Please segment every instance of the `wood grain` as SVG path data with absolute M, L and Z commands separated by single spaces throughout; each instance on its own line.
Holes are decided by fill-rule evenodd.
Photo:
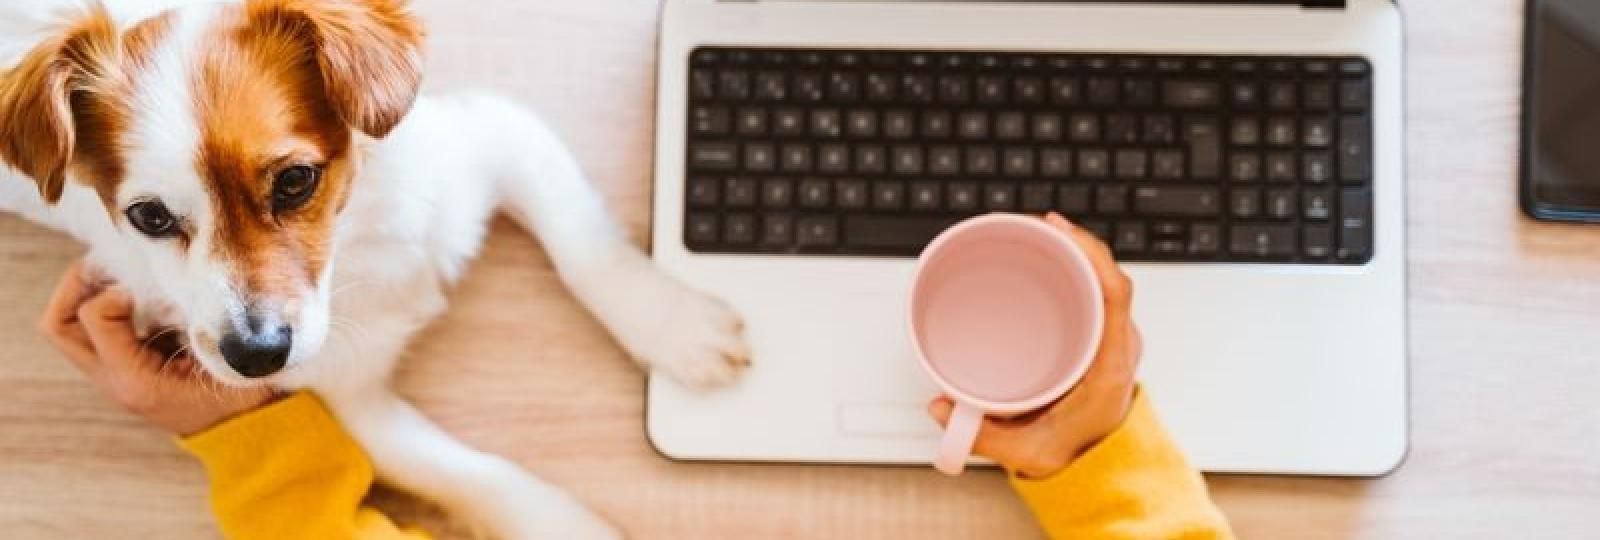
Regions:
M 1411 325 L 1412 450 L 1403 469 L 1381 480 L 1211 477 L 1212 492 L 1243 536 L 1253 538 L 1576 538 L 1596 535 L 1593 511 L 1600 506 L 1600 369 L 1593 360 L 1600 335 L 1600 228 L 1535 224 L 1520 217 L 1515 204 L 1521 1 L 1408 0 Z M 474 445 L 511 457 L 613 517 L 640 538 L 1031 538 L 1039 535 L 998 475 L 985 472 L 950 481 L 922 469 L 680 464 L 656 456 L 642 434 L 642 376 L 559 285 L 536 242 L 504 221 L 497 223 L 484 255 L 454 295 L 451 313 L 417 340 L 397 384 L 432 416 Z M 167 440 L 101 399 L 30 331 L 54 277 L 81 248 L 10 217 L 0 217 L 0 527 L 9 538 L 215 538 L 205 507 L 202 472 Z M 572 2 L 479 1 L 470 10 L 443 0 L 416 2 L 432 26 L 430 90 L 488 87 L 535 105 L 554 123 L 640 239 L 648 222 L 655 3 L 635 0 Z M 451 537 L 471 535 L 425 506 L 393 494 L 380 497 L 385 507 Z

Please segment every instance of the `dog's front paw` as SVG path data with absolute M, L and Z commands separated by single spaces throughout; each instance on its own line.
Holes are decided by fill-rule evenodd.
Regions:
M 732 384 L 751 364 L 750 353 L 743 335 L 743 323 L 740 317 L 722 301 L 690 288 L 647 263 L 630 272 L 632 298 L 626 299 L 630 307 L 612 329 L 623 346 L 648 369 L 658 370 L 691 389 L 704 390 Z

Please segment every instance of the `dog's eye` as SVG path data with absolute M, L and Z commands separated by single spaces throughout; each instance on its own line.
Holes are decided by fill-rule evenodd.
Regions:
M 274 183 L 272 199 L 274 210 L 278 212 L 294 210 L 304 205 L 315 192 L 322 172 L 318 168 L 304 165 L 297 165 L 285 169 L 278 173 Z
M 143 201 L 130 206 L 126 211 L 126 216 L 131 224 L 142 233 L 150 237 L 159 239 L 174 236 L 179 230 L 179 221 L 160 201 Z

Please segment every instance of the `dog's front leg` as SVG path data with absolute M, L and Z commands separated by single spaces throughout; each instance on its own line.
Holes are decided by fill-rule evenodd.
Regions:
M 629 353 L 647 369 L 658 369 L 690 387 L 704 388 L 731 384 L 751 362 L 740 318 L 721 301 L 689 287 L 659 270 L 644 252 L 633 244 L 607 207 L 601 194 L 590 184 L 564 145 L 535 116 L 508 103 L 487 97 L 469 106 L 485 125 L 496 126 L 494 139 L 483 144 L 484 158 L 507 167 L 499 177 L 504 208 L 540 238 L 563 281 Z
M 538 479 L 503 458 L 474 450 L 450 436 L 400 397 L 385 388 L 372 388 L 360 391 L 342 390 L 322 393 L 329 406 L 370 455 L 382 482 L 431 500 L 488 528 L 496 537 L 508 540 L 540 539 L 573 540 L 621 538 L 615 528 L 558 489 Z

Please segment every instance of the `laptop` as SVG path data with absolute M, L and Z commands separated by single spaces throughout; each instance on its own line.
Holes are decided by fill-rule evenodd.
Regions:
M 648 437 L 663 455 L 684 460 L 908 464 L 930 463 L 940 433 L 923 410 L 936 391 L 912 358 L 905 312 L 915 256 L 940 230 L 963 218 L 990 212 L 1062 213 L 1106 240 L 1137 285 L 1135 316 L 1147 340 L 1140 378 L 1169 430 L 1198 467 L 1214 472 L 1369 476 L 1397 468 L 1407 449 L 1406 217 L 1403 140 L 1403 46 L 1401 13 L 1391 0 L 1109 1 L 666 0 L 661 23 L 652 256 L 671 274 L 732 304 L 745 318 L 755 366 L 733 388 L 697 394 L 656 375 L 648 384 Z

